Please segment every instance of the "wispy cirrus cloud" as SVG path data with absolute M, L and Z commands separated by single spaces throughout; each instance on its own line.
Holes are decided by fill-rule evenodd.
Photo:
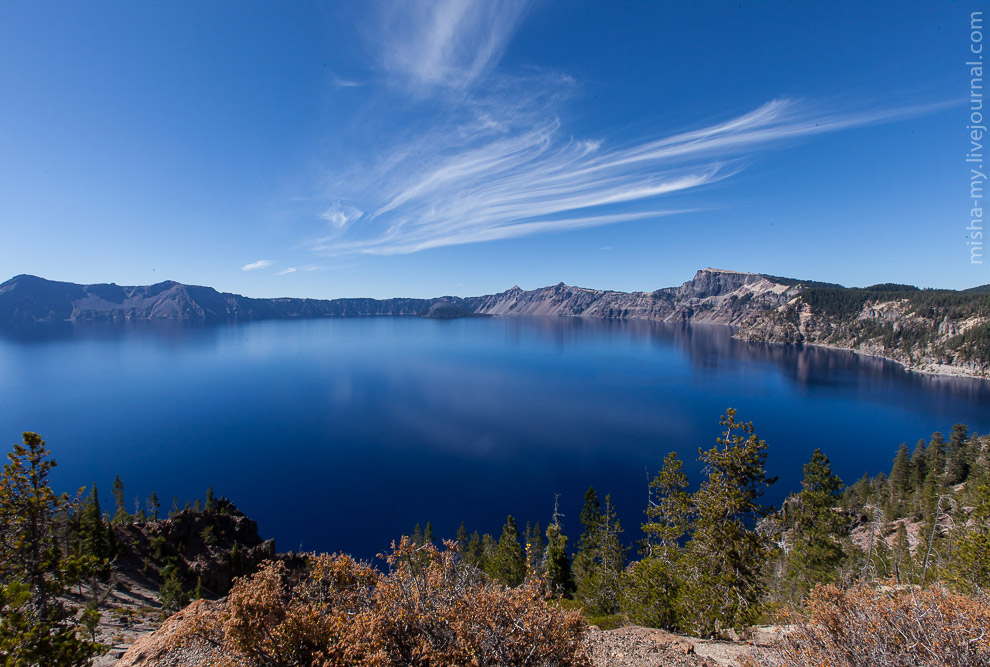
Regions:
M 274 262 L 271 260 L 266 259 L 263 259 L 247 264 L 241 267 L 241 271 L 251 271 L 263 269 L 270 267 Z
M 774 99 L 751 111 L 689 131 L 665 132 L 634 140 L 607 136 L 575 137 L 567 131 L 564 117 L 577 83 L 568 76 L 534 69 L 512 74 L 494 71 L 527 7 L 523 2 L 490 0 L 448 0 L 439 3 L 397 2 L 382 14 L 379 48 L 382 67 L 390 76 L 391 93 L 430 111 L 416 117 L 415 136 L 388 141 L 376 150 L 379 159 L 365 168 L 344 170 L 331 181 L 327 208 L 319 215 L 327 222 L 327 234 L 306 244 L 319 254 L 407 254 L 433 248 L 650 219 L 707 207 L 671 199 L 734 176 L 761 152 L 818 135 L 918 114 L 946 105 L 912 106 L 885 109 L 841 110 L 785 98 Z
M 313 250 L 323 253 L 405 254 L 437 247 L 518 237 L 543 232 L 604 225 L 661 217 L 686 210 L 684 206 L 672 210 L 662 205 L 665 197 L 698 189 L 739 173 L 745 158 L 790 141 L 923 112 L 926 106 L 857 113 L 822 113 L 790 100 L 772 100 L 752 112 L 704 128 L 612 149 L 599 140 L 580 140 L 564 135 L 557 118 L 551 114 L 540 123 L 514 117 L 475 133 L 472 141 L 464 145 L 450 139 L 464 133 L 439 130 L 431 138 L 436 149 L 429 153 L 410 152 L 384 169 L 373 190 L 355 195 L 355 202 L 371 211 L 344 233 L 333 233 L 310 244 Z M 331 222 L 340 232 L 343 214 L 334 213 Z
M 383 68 L 409 86 L 467 86 L 489 72 L 501 58 L 508 41 L 525 12 L 526 3 L 521 0 L 396 0 L 383 6 L 380 18 L 380 55 Z

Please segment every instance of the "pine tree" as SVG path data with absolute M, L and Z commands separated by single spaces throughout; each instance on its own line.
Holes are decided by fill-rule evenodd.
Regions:
M 108 527 L 104 521 L 96 485 L 94 484 L 91 488 L 88 500 L 83 506 L 80 529 L 81 547 L 84 554 L 92 556 L 99 560 L 103 560 L 112 558 L 108 537 Z
M 909 453 L 906 443 L 902 443 L 894 460 L 889 479 L 889 493 L 888 514 L 892 517 L 901 517 L 907 508 L 907 502 L 911 492 L 910 479 L 911 475 Z
M 544 540 L 542 531 L 538 521 L 534 526 L 527 522 L 525 529 L 525 549 L 527 577 L 541 577 L 544 569 L 545 551 L 546 547 Z
M 791 537 L 792 545 L 790 556 L 787 563 L 787 579 L 801 597 L 818 584 L 834 582 L 845 556 L 840 541 L 845 522 L 842 514 L 834 510 L 838 503 L 842 486 L 840 478 L 832 472 L 829 459 L 817 448 L 812 455 L 811 461 L 803 466 L 802 491 L 798 494 L 794 516 L 794 526 Z M 904 462 L 906 463 L 906 446 L 902 445 L 901 451 L 905 453 Z
M 480 551 L 480 566 L 483 571 L 491 577 L 493 577 L 492 568 L 495 558 L 498 544 L 490 534 L 486 533 L 481 536 Z
M 571 562 L 566 549 L 568 539 L 564 534 L 559 520 L 555 520 L 548 528 L 546 532 L 547 543 L 544 573 L 546 588 L 551 594 L 571 599 L 576 589 L 571 567 Z
M 159 597 L 163 610 L 172 612 L 180 610 L 189 603 L 189 596 L 185 589 L 177 567 L 174 563 L 169 563 L 162 572 L 163 580 L 159 590 Z
M 56 522 L 57 515 L 71 511 L 76 503 L 64 495 L 56 495 L 49 485 L 48 475 L 56 463 L 39 434 L 25 431 L 22 444 L 14 444 L 0 475 L 0 658 L 6 658 L 5 663 L 16 667 L 43 664 L 47 667 L 72 667 L 90 664 L 91 658 L 103 652 L 103 648 L 81 635 L 86 628 L 78 624 L 59 598 L 72 578 L 70 562 L 59 550 Z
M 206 499 L 204 509 L 205 512 L 210 513 L 214 512 L 216 509 L 216 499 L 213 488 L 209 487 L 206 492 Z
M 729 409 L 719 423 L 726 429 L 714 448 L 705 451 L 699 450 L 700 459 L 705 463 L 709 476 L 693 496 L 693 504 L 697 512 L 694 531 L 686 548 L 687 579 L 683 597 L 690 629 L 702 635 L 713 635 L 729 628 L 752 624 L 759 618 L 766 585 L 763 574 L 769 551 L 755 531 L 755 523 L 771 510 L 758 502 L 766 490 L 776 479 L 766 475 L 766 443 L 756 436 L 752 423 L 740 423 L 735 420 L 735 410 Z
M 617 613 L 619 609 L 621 586 L 621 575 L 625 567 L 626 550 L 621 540 L 620 536 L 623 531 L 614 507 L 611 502 L 610 495 L 606 495 L 604 509 L 591 516 L 593 519 L 586 529 L 592 531 L 586 542 L 587 546 L 583 553 L 582 574 L 577 583 L 577 596 L 591 613 L 605 615 Z
M 931 522 L 936 511 L 936 505 L 944 487 L 945 455 L 946 448 L 943 436 L 940 432 L 934 432 L 926 449 L 926 466 L 925 481 L 922 493 L 922 503 L 925 519 Z
M 506 521 L 493 558 L 488 571 L 493 578 L 507 586 L 513 587 L 522 583 L 526 573 L 526 558 L 519 541 L 519 535 L 514 518 L 510 514 Z
M 424 545 L 424 538 L 422 529 L 420 524 L 418 522 L 414 528 L 410 539 L 413 545 L 417 547 Z
M 910 461 L 911 477 L 911 488 L 913 489 L 912 504 L 912 515 L 916 517 L 921 517 L 921 498 L 922 490 L 925 484 L 927 468 L 926 449 L 926 443 L 924 439 L 919 439 L 912 454 Z
M 687 492 L 688 480 L 683 471 L 683 464 L 677 456 L 676 452 L 669 452 L 665 458 L 660 472 L 650 483 L 650 502 L 645 511 L 647 520 L 641 527 L 646 536 L 643 555 L 658 557 L 668 563 L 673 560 L 672 552 L 677 549 L 679 542 L 686 534 L 690 525 L 692 513 L 691 498 Z
M 589 486 L 584 499 L 584 504 L 578 519 L 583 526 L 583 531 L 579 539 L 573 563 L 573 571 L 576 582 L 580 587 L 581 581 L 589 575 L 594 567 L 595 555 L 597 550 L 600 528 L 602 520 L 601 504 L 593 486 Z
M 457 551 L 463 558 L 465 550 L 469 537 L 467 532 L 465 523 L 462 521 L 459 526 L 455 536 L 455 539 L 457 543 Z
M 481 537 L 476 529 L 470 535 L 465 544 L 462 554 L 465 562 L 480 569 L 484 570 L 484 560 L 482 550 L 482 546 Z
M 968 427 L 962 424 L 955 424 L 951 431 L 946 453 L 946 460 L 945 483 L 949 486 L 953 486 L 964 481 L 968 475 L 970 464 L 968 447 L 969 435 Z
M 113 483 L 112 491 L 115 501 L 115 513 L 112 521 L 114 524 L 121 525 L 129 523 L 131 518 L 126 510 L 124 498 L 124 485 L 118 474 Z
M 152 492 L 149 497 L 147 503 L 147 511 L 148 515 L 152 521 L 158 521 L 159 519 L 160 505 L 158 497 L 156 493 Z
M 977 593 L 985 593 L 990 591 L 990 486 L 982 485 L 978 490 L 978 503 L 973 512 L 973 521 L 959 541 L 954 551 L 949 570 L 952 578 L 960 588 Z
M 425 530 L 423 534 L 423 543 L 433 545 L 434 535 L 431 522 L 428 520 Z

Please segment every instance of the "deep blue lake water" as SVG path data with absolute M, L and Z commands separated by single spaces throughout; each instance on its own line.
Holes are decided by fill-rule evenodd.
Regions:
M 204 496 L 207 486 L 235 501 L 281 549 L 343 550 L 369 558 L 416 523 L 432 522 L 437 536 L 453 536 L 459 522 L 497 535 L 506 515 L 547 525 L 558 492 L 572 544 L 580 533 L 577 517 L 587 485 L 612 495 L 630 539 L 636 539 L 646 496 L 646 468 L 652 476 L 667 451 L 678 450 L 696 480 L 698 446 L 709 448 L 718 434 L 718 417 L 731 406 L 770 444 L 768 465 L 781 479 L 766 500 L 776 503 L 799 486 L 802 464 L 820 447 L 846 482 L 888 469 L 898 446 L 961 422 L 984 434 L 990 429 L 990 382 L 911 375 L 892 364 L 839 351 L 756 344 L 733 340 L 726 327 L 569 319 L 477 319 L 438 321 L 410 318 L 258 322 L 214 327 L 176 322 L 56 325 L 0 334 L 0 436 L 11 444 L 27 429 L 43 434 L 59 463 L 52 480 L 63 491 L 96 482 L 109 509 L 111 480 L 119 473 L 130 499 L 155 491 L 164 505 Z

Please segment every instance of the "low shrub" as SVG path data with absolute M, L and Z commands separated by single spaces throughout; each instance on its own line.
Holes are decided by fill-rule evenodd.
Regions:
M 863 585 L 844 591 L 830 585 L 816 588 L 809 596 L 802 615 L 787 635 L 749 660 L 748 666 L 788 667 L 967 667 L 990 665 L 990 600 L 949 593 L 937 586 L 922 590 L 882 588 Z
M 578 612 L 563 610 L 532 585 L 509 588 L 490 582 L 477 569 L 461 562 L 451 542 L 441 551 L 429 544 L 417 547 L 404 537 L 387 558 L 389 573 L 385 575 L 345 555 L 311 557 L 306 573 L 292 574 L 279 562 L 264 563 L 256 574 L 236 580 L 226 605 L 202 616 L 192 632 L 217 646 L 215 665 L 227 667 L 329 667 L 334 664 L 367 667 L 466 665 L 489 667 L 532 665 L 547 667 L 588 666 L 580 640 L 587 625 Z

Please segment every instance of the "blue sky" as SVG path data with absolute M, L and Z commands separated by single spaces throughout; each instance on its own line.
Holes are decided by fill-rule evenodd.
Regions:
M 517 2 L 449 0 L 432 3 L 2 2 L 0 10 L 0 280 L 24 272 L 67 281 L 145 284 L 172 279 L 254 296 L 402 296 L 471 295 L 557 283 L 621 290 L 648 290 L 681 283 L 705 265 L 861 285 L 889 281 L 958 288 L 990 282 L 990 263 L 971 265 L 964 230 L 969 219 L 968 122 L 970 14 L 980 3 Z

